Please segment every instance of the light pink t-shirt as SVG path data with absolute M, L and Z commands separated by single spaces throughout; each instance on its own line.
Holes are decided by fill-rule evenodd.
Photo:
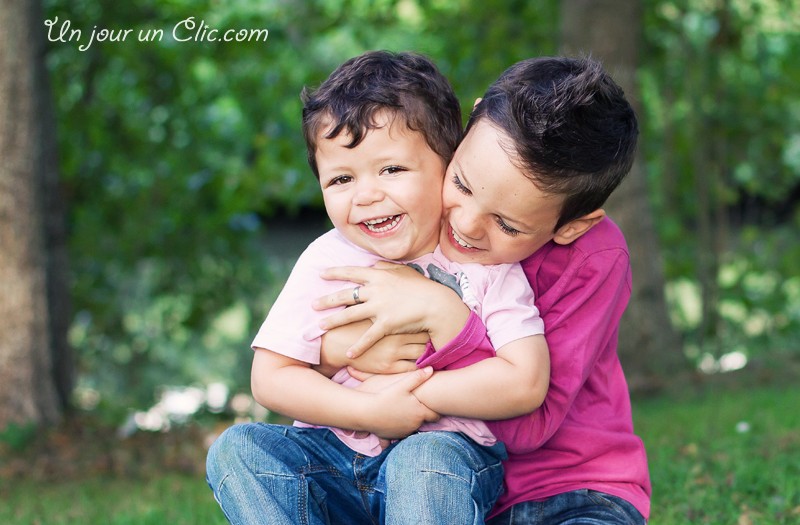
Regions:
M 338 291 L 354 284 L 346 281 L 327 281 L 319 277 L 323 269 L 338 266 L 353 266 L 368 267 L 383 259 L 352 244 L 334 229 L 314 240 L 298 259 L 283 289 L 273 305 L 252 344 L 252 348 L 262 348 L 311 364 L 319 364 L 321 339 L 324 332 L 319 326 L 320 321 L 337 310 L 316 311 L 311 308 L 312 301 L 321 296 Z M 410 262 L 438 281 L 451 281 L 450 286 L 459 290 L 463 300 L 482 321 L 494 348 L 500 348 L 506 344 L 525 337 L 543 334 L 544 325 L 534 304 L 534 297 L 522 268 L 517 264 L 485 266 L 474 264 L 458 264 L 447 260 L 438 248 L 432 253 Z M 465 418 L 444 417 L 435 423 L 425 424 L 419 431 L 442 430 L 463 432 L 481 445 L 493 445 L 496 439 L 483 421 Z M 352 449 L 365 455 L 374 456 L 382 451 L 378 437 L 371 434 L 332 428 L 333 432 Z M 336 382 L 352 388 L 361 383 L 342 369 L 332 378 Z M 295 422 L 300 426 L 310 426 L 300 422 Z

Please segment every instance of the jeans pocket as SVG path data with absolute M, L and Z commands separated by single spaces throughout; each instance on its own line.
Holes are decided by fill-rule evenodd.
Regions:
M 624 522 L 633 525 L 645 525 L 645 520 L 632 504 L 621 498 L 597 491 L 586 489 L 586 496 L 598 506 L 604 506 L 620 518 L 620 523 Z

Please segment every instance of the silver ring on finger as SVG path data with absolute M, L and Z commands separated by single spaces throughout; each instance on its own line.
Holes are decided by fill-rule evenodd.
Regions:
M 355 286 L 352 292 L 352 297 L 355 305 L 361 304 L 364 302 L 359 298 L 359 293 L 361 286 Z

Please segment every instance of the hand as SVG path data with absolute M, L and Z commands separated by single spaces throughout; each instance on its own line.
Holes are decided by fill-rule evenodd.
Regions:
M 359 321 L 327 331 L 322 337 L 320 364 L 312 367 L 327 377 L 331 377 L 343 367 L 350 365 L 361 371 L 382 374 L 406 372 L 416 370 L 416 361 L 424 352 L 429 338 L 427 333 L 389 335 L 381 339 L 358 358 L 354 359 L 347 358 L 346 353 L 353 343 L 372 325 L 371 321 Z
M 416 361 L 425 351 L 429 336 L 427 332 L 412 334 L 399 334 L 387 335 L 378 341 L 359 356 L 348 360 L 351 367 L 360 371 L 375 374 L 394 374 L 413 371 L 417 369 Z
M 431 366 L 426 368 L 405 373 L 389 375 L 374 375 L 356 389 L 370 394 L 373 402 L 369 426 L 369 430 L 381 438 L 388 439 L 400 439 L 409 435 L 418 429 L 423 423 L 436 421 L 441 417 L 437 413 L 429 409 L 418 400 L 412 392 L 432 376 L 433 372 Z
M 326 318 L 322 325 L 322 329 L 330 329 L 357 321 L 372 320 L 372 326 L 352 345 L 347 353 L 348 358 L 356 358 L 383 337 L 390 334 L 427 332 L 435 344 L 444 344 L 459 332 L 469 315 L 469 310 L 452 290 L 428 279 L 406 265 L 380 262 L 371 268 L 353 267 L 328 268 L 321 276 L 326 279 L 351 281 L 359 284 L 359 304 L 354 304 L 353 287 L 319 298 L 314 303 L 314 308 L 320 310 L 345 305 L 349 307 Z
M 376 393 L 384 391 L 405 377 L 410 372 L 380 374 L 367 372 L 359 370 L 351 366 L 346 367 L 350 376 L 362 382 L 356 389 L 368 393 Z

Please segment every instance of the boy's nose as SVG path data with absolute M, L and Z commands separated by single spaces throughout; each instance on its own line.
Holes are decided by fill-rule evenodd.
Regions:
M 458 214 L 454 223 L 454 225 L 457 229 L 459 234 L 468 237 L 466 240 L 477 240 L 481 238 L 483 234 L 483 226 L 479 216 L 476 214 L 471 214 L 467 211 L 462 209 Z
M 379 201 L 383 199 L 384 194 L 377 183 L 368 179 L 366 180 L 357 181 L 356 189 L 352 201 L 354 205 L 362 206 L 371 204 Z

